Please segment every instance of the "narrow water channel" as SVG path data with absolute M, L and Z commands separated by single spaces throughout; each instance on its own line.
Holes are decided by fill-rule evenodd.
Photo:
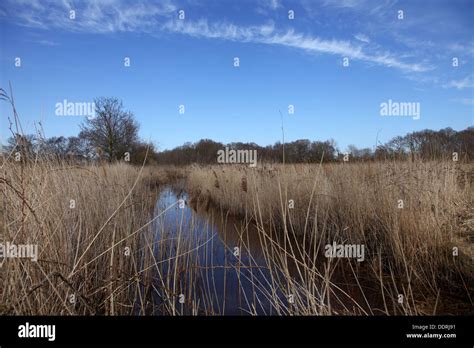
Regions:
M 157 299 L 167 311 L 176 314 L 219 314 L 232 315 L 261 314 L 268 315 L 277 314 L 270 298 L 282 295 L 275 293 L 275 285 L 271 286 L 271 276 L 263 256 L 258 234 L 248 224 L 225 215 L 218 211 L 199 211 L 189 205 L 189 197 L 182 187 L 167 186 L 161 191 L 155 209 L 155 216 L 161 215 L 155 221 L 156 240 L 154 253 L 157 260 L 161 260 L 156 275 L 157 289 L 162 289 L 162 296 Z M 182 208 L 177 203 L 181 198 L 185 203 Z

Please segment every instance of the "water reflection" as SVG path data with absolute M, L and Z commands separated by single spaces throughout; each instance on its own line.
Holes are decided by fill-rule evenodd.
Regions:
M 258 233 L 252 225 L 232 218 L 218 211 L 200 211 L 189 206 L 187 194 L 183 189 L 169 186 L 162 190 L 155 209 L 155 216 L 162 214 L 155 222 L 154 228 L 156 232 L 155 251 L 156 259 L 161 260 L 157 268 L 156 280 L 159 296 L 155 299 L 161 306 L 161 312 L 172 312 L 176 314 L 224 314 L 228 315 L 245 314 L 277 314 L 277 310 L 273 307 L 269 298 L 283 295 L 272 293 L 271 276 L 263 255 Z M 182 209 L 175 203 L 182 198 L 186 203 Z

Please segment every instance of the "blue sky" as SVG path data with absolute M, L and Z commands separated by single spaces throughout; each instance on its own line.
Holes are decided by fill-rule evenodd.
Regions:
M 134 113 L 141 126 L 140 136 L 165 149 L 206 138 L 224 142 L 243 141 L 265 145 L 281 140 L 281 110 L 287 141 L 305 138 L 312 140 L 335 139 L 341 150 L 352 144 L 361 147 L 373 147 L 377 136 L 383 143 L 394 136 L 417 130 L 451 127 L 459 131 L 474 124 L 474 1 L 464 0 L 399 1 L 393 0 L 346 0 L 296 1 L 274 0 L 137 1 L 115 0 L 93 1 L 3 0 L 0 4 L 0 84 L 4 89 L 11 81 L 24 132 L 33 132 L 39 120 L 47 136 L 77 135 L 83 116 L 55 116 L 55 104 L 66 99 L 72 102 L 91 102 L 97 96 L 113 96 L 121 98 L 126 108 Z M 419 103 L 421 112 L 419 120 L 408 117 L 381 117 L 379 104 L 389 101 Z M 6 103 L 1 103 L 0 142 L 9 136 L 7 116 L 11 113 Z M 124 57 L 130 57 L 130 67 L 124 67 Z M 15 57 L 21 58 L 21 67 L 15 67 Z M 240 67 L 234 67 L 234 57 L 240 58 Z M 289 104 L 294 105 L 295 113 L 288 115 Z M 178 19 L 180 9 L 185 11 L 185 19 Z M 458 57 L 459 65 L 454 68 L 451 60 Z M 180 104 L 185 105 L 185 114 L 179 114 Z M 76 18 L 70 20 L 70 10 L 75 10 Z M 287 18 L 290 10 L 294 11 L 294 19 Z M 343 66 L 343 58 L 348 58 L 349 66 Z

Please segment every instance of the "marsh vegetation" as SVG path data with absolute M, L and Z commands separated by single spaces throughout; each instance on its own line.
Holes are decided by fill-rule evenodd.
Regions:
M 98 111 L 99 119 L 88 120 L 79 139 L 44 139 L 40 131 L 36 137 L 23 136 L 13 100 L 2 88 L 0 97 L 10 102 L 13 114 L 11 147 L 2 153 L 0 172 L 0 239 L 3 256 L 0 275 L 0 313 L 10 315 L 210 315 L 242 314 L 259 315 L 420 315 L 472 313 L 473 290 L 474 168 L 472 161 L 472 127 L 464 131 L 415 132 L 381 147 L 374 153 L 352 149 L 350 161 L 336 154 L 332 142 L 293 143 L 286 147 L 286 165 L 273 159 L 280 150 L 279 146 L 255 149 L 264 153 L 257 165 L 208 163 L 221 145 L 208 140 L 157 155 L 152 147 L 137 138 L 137 125 L 116 99 L 103 99 Z M 5 257 L 5 245 L 33 246 L 38 252 L 34 257 Z M 353 246 L 361 255 L 328 254 L 328 247 Z M 128 126 L 108 127 L 114 119 L 110 114 L 125 119 Z M 129 161 L 121 155 L 129 149 L 136 160 Z M 155 164 L 171 162 L 177 156 L 179 165 Z M 310 160 L 320 152 L 319 161 Z
M 3 161 L 1 182 L 2 200 L 1 218 L 2 240 L 39 245 L 38 262 L 22 259 L 4 259 L 0 279 L 0 303 L 3 314 L 117 315 L 170 314 L 280 314 L 284 315 L 349 314 L 373 315 L 382 314 L 456 314 L 472 312 L 472 242 L 473 222 L 472 165 L 449 162 L 397 162 L 307 165 L 239 166 L 138 167 L 123 163 L 77 166 L 37 159 L 23 162 Z M 345 258 L 333 259 L 324 256 L 324 246 L 333 242 L 365 245 L 365 262 Z M 182 198 L 185 209 L 178 206 Z

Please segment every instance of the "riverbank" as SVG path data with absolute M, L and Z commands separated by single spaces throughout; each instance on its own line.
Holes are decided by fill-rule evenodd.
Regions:
M 295 281 L 298 285 L 299 304 L 308 310 L 311 303 L 321 303 L 313 291 L 316 279 L 322 278 L 329 292 L 336 265 L 355 277 L 356 285 L 362 289 L 367 284 L 376 289 L 370 292 L 381 299 L 383 306 L 376 311 L 388 314 L 448 314 L 471 313 L 473 292 L 472 243 L 474 214 L 473 209 L 473 166 L 467 164 L 463 165 L 450 161 L 440 162 L 400 162 L 310 165 L 293 165 L 252 168 L 244 166 L 212 166 L 191 170 L 188 179 L 188 188 L 193 201 L 205 207 L 217 206 L 231 214 L 253 221 L 269 249 L 267 254 L 272 256 L 271 262 L 277 265 L 283 273 L 288 273 L 287 257 L 294 259 L 298 269 Z M 363 263 L 352 259 L 329 259 L 324 257 L 324 246 L 334 244 L 365 246 L 366 255 Z M 282 259 L 282 247 L 286 256 Z M 293 244 L 298 246 L 286 250 Z

